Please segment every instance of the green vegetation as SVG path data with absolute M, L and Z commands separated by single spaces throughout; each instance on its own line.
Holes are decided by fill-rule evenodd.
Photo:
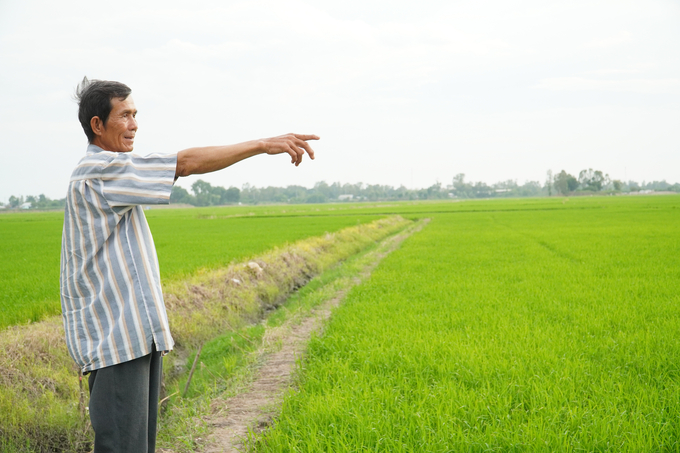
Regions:
M 62 209 L 65 207 L 66 202 L 65 198 L 54 200 L 47 197 L 43 194 L 36 196 L 28 196 L 25 198 L 22 196 L 18 197 L 11 195 L 6 206 L 7 207 L 17 209 L 28 209 L 26 208 L 43 210 Z M 2 206 L 1 202 L 0 206 Z
M 275 207 L 273 211 L 279 217 L 271 217 L 272 208 L 222 208 L 197 209 L 160 209 L 146 211 L 158 252 L 162 281 L 168 282 L 189 276 L 200 269 L 212 269 L 226 266 L 231 262 L 259 254 L 273 247 L 374 220 L 379 217 L 351 214 L 329 217 L 307 217 L 308 210 L 292 215 L 286 215 L 285 209 Z M 59 267 L 63 213 L 48 212 L 44 213 L 19 213 L 0 216 L 0 317 L 0 329 L 10 325 L 39 321 L 47 316 L 59 314 L 61 310 L 59 298 Z
M 253 439 L 258 451 L 671 451 L 680 450 L 680 342 L 676 336 L 680 317 L 679 272 L 680 201 L 679 197 L 609 198 L 546 201 L 540 209 L 518 210 L 516 202 L 486 205 L 501 208 L 434 215 L 431 224 L 382 262 L 368 283 L 354 289 L 334 316 L 323 337 L 314 340 L 300 375 L 299 391 L 288 396 L 274 428 Z
M 61 236 L 63 225 L 63 213 L 53 213 L 23 213 L 0 215 L 0 329 L 13 324 L 42 319 L 47 314 L 53 315 L 60 313 L 59 290 L 59 265 L 61 245 Z
M 287 203 L 291 204 L 335 202 L 351 200 L 358 201 L 370 201 L 443 200 L 451 198 L 471 199 L 488 198 L 506 198 L 550 196 L 554 194 L 571 195 L 588 195 L 595 192 L 608 193 L 626 193 L 644 191 L 669 191 L 680 192 L 680 183 L 671 184 L 664 180 L 639 183 L 632 181 L 611 180 L 608 175 L 599 170 L 585 169 L 578 174 L 578 178 L 563 171 L 553 175 L 552 171 L 548 171 L 546 182 L 528 181 L 521 185 L 515 180 L 502 181 L 489 185 L 484 182 L 465 182 L 465 174 L 460 173 L 454 176 L 450 184 L 437 183 L 423 189 L 409 189 L 403 186 L 397 188 L 385 185 L 347 184 L 318 182 L 311 188 L 299 186 L 257 188 L 246 184 L 242 190 L 235 187 L 227 189 L 199 180 L 191 185 L 192 194 L 180 186 L 174 186 L 170 203 L 180 203 L 198 206 L 214 206 L 241 202 L 252 205 L 267 203 Z
M 302 288 L 294 298 L 284 303 L 285 294 L 307 283 L 309 275 L 332 267 L 333 262 L 300 257 L 310 251 L 344 260 L 401 227 L 399 221 L 375 237 L 362 235 L 383 230 L 365 224 L 390 215 L 433 220 L 386 259 L 365 284 L 354 288 L 334 315 L 322 338 L 314 338 L 299 374 L 298 391 L 289 395 L 272 429 L 251 438 L 253 448 L 262 451 L 680 451 L 680 344 L 676 332 L 680 317 L 679 196 L 642 196 L 366 203 L 155 210 L 147 212 L 159 253 L 167 298 L 180 346 L 190 350 L 204 343 L 201 361 L 186 397 L 180 396 L 187 375 L 173 375 L 167 384 L 168 405 L 162 422 L 161 441 L 175 451 L 191 451 L 206 431 L 199 417 L 207 411 L 210 399 L 233 391 L 247 378 L 257 354 L 276 324 L 320 301 L 351 275 L 352 261 Z M 58 318 L 31 326 L 11 327 L 0 333 L 0 414 L 5 414 L 1 434 L 10 426 L 24 436 L 2 445 L 5 451 L 39 451 L 34 440 L 42 437 L 55 445 L 86 443 L 86 415 L 80 410 L 78 382 L 61 341 Z M 58 260 L 61 214 L 0 216 L 1 237 L 21 238 L 25 230 L 47 250 L 53 246 Z M 250 325 L 263 311 L 283 303 L 266 324 Z M 252 259 L 273 274 L 262 275 L 236 262 Z M 334 230 L 345 245 L 337 249 L 323 244 Z M 22 247 L 12 248 L 3 239 L 2 254 L 15 260 Z M 339 233 L 339 228 L 360 223 L 365 233 Z M 50 224 L 58 226 L 56 235 L 40 234 Z M 220 301 L 237 299 L 245 303 L 239 308 Z M 305 247 L 283 246 L 305 237 Z M 15 268 L 3 258 L 3 276 Z M 34 252 L 35 262 L 52 254 Z M 293 265 L 276 266 L 283 256 Z M 28 448 L 22 439 L 34 439 Z
M 210 414 L 210 408 L 215 399 L 233 396 L 248 383 L 262 356 L 278 348 L 282 336 L 286 334 L 286 324 L 298 323 L 313 308 L 354 285 L 356 276 L 376 260 L 376 255 L 384 252 L 390 243 L 382 242 L 368 247 L 340 264 L 332 267 L 310 281 L 260 323 L 252 324 L 241 323 L 227 332 L 208 341 L 203 346 L 197 368 L 186 393 L 187 373 L 168 381 L 166 393 L 170 396 L 160 421 L 159 434 L 159 446 L 178 452 L 200 451 L 208 431 L 205 417 Z M 399 221 L 391 224 L 382 223 L 388 229 L 381 234 L 375 228 L 370 234 L 373 238 L 397 231 L 410 223 Z M 195 358 L 195 352 L 187 359 L 187 365 L 192 364 Z M 347 245 L 351 243 L 340 241 Z
M 187 348 L 210 340 L 216 336 L 236 331 L 257 320 L 266 311 L 282 303 L 290 293 L 316 275 L 370 246 L 379 240 L 401 229 L 410 222 L 396 216 L 303 240 L 251 258 L 261 267 L 254 269 L 242 263 L 233 263 L 225 269 L 210 270 L 203 269 L 181 283 L 177 282 L 164 288 L 173 334 L 177 343 L 174 352 L 164 361 L 167 386 L 172 386 L 181 375 L 176 371 L 184 368 Z M 87 402 L 87 384 L 78 381 L 78 371 L 67 352 L 60 317 L 51 317 L 45 321 L 21 326 L 11 326 L 0 332 L 0 451 L 88 451 L 91 434 L 85 409 Z

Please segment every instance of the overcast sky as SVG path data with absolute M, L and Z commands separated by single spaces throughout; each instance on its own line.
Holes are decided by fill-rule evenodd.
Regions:
M 266 1 L 95 1 L 0 0 L 0 202 L 6 202 L 10 195 L 46 194 L 49 198 L 63 198 L 71 170 L 86 151 L 86 138 L 77 120 L 77 104 L 71 99 L 75 86 L 84 77 L 122 81 L 132 88 L 140 126 L 135 143 L 135 153 L 175 152 L 190 146 L 225 144 L 291 132 L 318 134 L 323 140 L 313 144 L 318 158 L 294 168 L 284 156 L 259 156 L 202 179 L 221 186 L 313 185 L 317 181 L 426 187 L 438 182 L 449 185 L 455 173 L 466 173 L 466 180 L 493 182 L 510 179 L 544 181 L 547 170 L 577 173 L 584 168 L 599 169 L 616 179 L 680 181 L 680 1 L 402 1 L 398 0 Z M 192 177 L 178 181 L 186 189 L 198 178 Z

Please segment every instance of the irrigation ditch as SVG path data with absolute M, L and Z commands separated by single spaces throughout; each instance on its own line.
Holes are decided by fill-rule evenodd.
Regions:
M 165 298 L 176 347 L 164 362 L 164 390 L 161 423 L 169 432 L 158 444 L 169 447 L 164 451 L 190 451 L 199 448 L 205 451 L 224 451 L 237 445 L 249 430 L 265 427 L 273 405 L 290 383 L 290 372 L 310 333 L 317 330 L 347 289 L 362 279 L 384 256 L 423 224 L 395 216 L 321 236 L 303 240 L 218 270 L 200 271 L 187 280 L 167 282 L 164 286 Z M 63 327 L 59 316 L 41 322 L 8 328 L 0 332 L 0 449 L 4 452 L 90 451 L 92 435 L 87 412 L 87 383 L 69 356 L 63 338 Z M 227 334 L 234 349 L 242 351 L 245 365 L 233 366 L 234 376 L 225 388 L 215 387 L 216 392 L 197 403 L 184 398 L 195 384 L 189 376 L 190 370 L 202 369 L 201 351 L 205 345 Z M 355 276 L 336 279 L 326 287 L 326 300 L 307 310 L 299 310 L 276 328 L 261 328 L 262 321 L 314 278 L 357 255 Z M 206 398 L 211 398 L 211 416 L 205 417 Z M 245 402 L 250 406 L 248 410 L 230 410 Z M 244 415 L 238 423 L 230 421 L 239 414 Z M 179 439 L 177 446 L 169 446 L 170 439 Z M 174 432 L 185 433 L 195 429 L 186 436 L 176 436 Z M 259 329 L 260 337 L 247 333 Z M 259 401 L 253 392 L 262 397 Z

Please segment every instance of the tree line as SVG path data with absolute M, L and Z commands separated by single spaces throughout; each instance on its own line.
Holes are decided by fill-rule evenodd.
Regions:
M 269 186 L 260 188 L 244 183 L 243 188 L 214 186 L 204 180 L 198 180 L 191 185 L 191 192 L 177 185 L 173 187 L 170 202 L 174 204 L 187 204 L 195 206 L 215 206 L 237 204 L 287 203 L 292 204 L 349 201 L 382 201 L 486 198 L 534 197 L 560 195 L 584 195 L 596 193 L 607 193 L 611 194 L 647 191 L 670 191 L 680 193 L 680 183 L 670 184 L 666 180 L 640 183 L 633 181 L 610 180 L 609 175 L 599 170 L 584 169 L 576 177 L 563 170 L 556 174 L 548 170 L 545 182 L 528 181 L 521 185 L 515 180 L 508 180 L 489 185 L 483 182 L 467 182 L 463 173 L 455 175 L 450 184 L 444 185 L 438 182 L 426 188 L 418 189 L 409 189 L 403 186 L 395 187 L 387 185 L 349 184 L 318 182 L 311 188 L 295 185 L 284 187 Z M 36 196 L 11 196 L 6 206 L 0 203 L 0 207 L 15 209 L 59 209 L 65 207 L 65 198 L 53 200 L 42 194 Z
M 44 210 L 64 208 L 67 200 L 65 198 L 53 200 L 47 197 L 43 194 L 36 196 L 29 195 L 25 197 L 23 196 L 10 196 L 7 204 L 0 203 L 0 207 L 18 209 L 37 209 Z
M 577 178 L 563 170 L 560 173 L 553 175 L 551 171 L 547 172 L 546 186 L 548 190 L 548 196 L 552 195 L 552 189 L 554 189 L 556 194 L 564 195 L 584 193 L 606 192 L 611 193 L 624 193 L 646 191 L 663 191 L 680 192 L 680 183 L 671 184 L 663 180 L 639 184 L 634 181 L 624 182 L 620 180 L 613 180 L 606 174 L 601 171 L 590 168 L 581 171 Z
M 260 188 L 245 184 L 240 190 L 234 186 L 227 189 L 199 180 L 191 186 L 192 193 L 178 186 L 174 186 L 171 203 L 183 203 L 200 206 L 240 203 L 244 204 L 287 203 L 291 204 L 348 201 L 388 201 L 411 200 L 431 200 L 457 198 L 488 198 L 533 197 L 561 195 L 586 195 L 596 193 L 624 193 L 644 191 L 669 191 L 680 192 L 680 183 L 671 184 L 664 181 L 656 181 L 639 184 L 633 181 L 624 182 L 610 179 L 608 175 L 598 170 L 588 169 L 580 172 L 577 178 L 563 170 L 555 175 L 549 171 L 545 182 L 529 181 L 519 185 L 516 180 L 508 180 L 489 185 L 483 182 L 466 182 L 463 172 L 454 176 L 451 184 L 445 185 L 438 182 L 426 188 L 418 189 L 409 189 L 403 186 L 396 187 L 385 185 L 350 184 L 318 182 L 311 188 L 294 185 L 283 187 L 270 186 Z

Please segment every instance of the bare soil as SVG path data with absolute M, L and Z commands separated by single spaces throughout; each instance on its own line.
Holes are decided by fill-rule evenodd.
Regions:
M 310 314 L 297 325 L 290 322 L 279 329 L 281 349 L 266 355 L 250 386 L 238 395 L 225 399 L 215 399 L 211 405 L 212 413 L 207 421 L 213 430 L 202 452 L 207 453 L 238 452 L 246 449 L 244 441 L 247 437 L 248 431 L 259 432 L 267 427 L 278 412 L 283 396 L 293 383 L 292 376 L 297 360 L 303 356 L 308 341 L 313 332 L 320 331 L 334 308 L 340 304 L 348 289 L 369 277 L 372 271 L 384 257 L 397 248 L 403 240 L 423 227 L 429 219 L 425 219 L 415 226 L 384 241 L 384 247 L 380 247 L 371 261 L 358 276 L 354 278 L 351 284 L 339 291 L 330 299 L 313 309 Z

